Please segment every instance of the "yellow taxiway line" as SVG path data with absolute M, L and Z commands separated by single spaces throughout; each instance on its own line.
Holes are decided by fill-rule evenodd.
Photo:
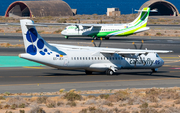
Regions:
M 45 69 L 47 68 L 41 67 L 33 67 L 25 66 L 22 68 L 26 68 L 35 69 Z

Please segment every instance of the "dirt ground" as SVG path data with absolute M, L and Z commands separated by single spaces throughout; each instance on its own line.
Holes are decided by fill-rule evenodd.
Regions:
M 73 89 L 69 91 L 65 91 L 65 89 L 60 89 L 59 91 L 55 92 L 32 93 L 30 94 L 26 93 L 12 94 L 8 92 L 1 94 L 0 99 L 0 113 L 179 113 L 180 109 L 180 87 L 174 87 L 172 88 L 160 88 L 138 89 L 125 89 L 103 90 L 80 91 Z M 98 95 L 99 96 L 95 96 L 95 94 Z
M 6 92 L 0 95 L 0 113 L 179 113 L 180 109 L 180 87 L 175 87 L 173 88 L 161 88 L 139 89 L 123 89 L 105 90 L 83 91 L 77 91 L 73 90 L 69 91 L 62 89 L 56 92 L 29 93 L 10 94 L 12 93 Z M 65 22 L 70 23 L 74 22 L 87 23 L 126 23 L 134 20 L 137 16 L 137 14 L 123 15 L 119 17 L 108 17 L 105 15 L 78 15 L 71 17 L 43 17 L 31 18 L 37 23 L 63 23 Z M 133 34 L 136 36 L 167 36 L 180 37 L 180 29 L 151 29 L 142 33 Z M 161 24 L 180 25 L 180 19 L 177 17 L 168 17 L 170 18 L 162 17 L 150 17 L 147 24 Z M 41 34 L 59 34 L 66 26 L 51 26 L 49 27 L 37 27 L 38 32 Z M 0 33 L 21 33 L 21 30 L 19 26 L 0 26 Z M 19 23 L 20 18 L 10 18 L 0 17 L 0 22 L 6 23 L 10 22 L 15 23 Z M 21 45 L 1 44 L 0 46 L 23 46 Z M 93 95 L 98 94 L 98 97 Z

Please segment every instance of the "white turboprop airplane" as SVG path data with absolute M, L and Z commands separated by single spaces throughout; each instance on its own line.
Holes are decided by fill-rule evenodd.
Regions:
M 50 44 L 45 41 L 38 33 L 35 27 L 36 26 L 41 26 L 36 24 L 31 20 L 25 19 L 24 20 L 20 20 L 20 21 L 22 32 L 25 48 L 26 53 L 23 53 L 18 56 L 22 58 L 56 68 L 61 69 L 67 69 L 71 70 L 80 69 L 84 69 L 86 74 L 92 74 L 92 72 L 106 72 L 107 75 L 111 75 L 115 72 L 120 69 L 150 69 L 154 72 L 156 72 L 158 68 L 162 66 L 165 62 L 159 57 L 157 53 L 168 53 L 173 51 L 154 50 L 150 50 L 124 49 L 113 48 L 93 47 L 88 47 L 74 46 L 68 45 L 54 44 Z
M 109 37 L 116 36 L 126 36 L 131 35 L 135 33 L 142 32 L 150 29 L 148 28 L 150 27 L 146 27 L 147 22 L 150 11 L 150 8 L 146 7 L 141 10 L 136 10 L 140 12 L 140 14 L 133 22 L 124 24 L 87 24 L 69 23 L 64 23 L 64 25 L 69 25 L 60 33 L 65 36 L 66 40 L 69 37 L 88 37 L 86 36 L 94 38 L 92 39 L 97 39 L 98 37 L 102 37 L 106 39 L 109 39 Z M 151 12 L 156 12 L 155 10 L 151 10 Z

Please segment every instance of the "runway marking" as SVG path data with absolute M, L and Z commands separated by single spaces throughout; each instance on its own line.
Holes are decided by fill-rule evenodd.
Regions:
M 160 57 L 163 58 L 172 58 L 173 59 L 178 58 L 179 60 L 180 57 Z
M 38 66 L 43 65 L 35 62 L 30 61 L 20 58 L 17 56 L 0 56 L 0 67 L 15 67 L 30 66 Z
M 174 67 L 176 68 L 169 68 L 172 69 L 180 69 L 179 67 Z
M 164 63 L 168 63 L 166 64 L 171 63 L 180 62 L 180 60 L 175 60 L 177 61 L 166 62 Z
M 41 67 L 33 67 L 25 66 L 22 68 L 26 68 L 35 69 L 45 69 L 47 68 Z
M 179 67 L 179 65 L 163 65 L 163 67 Z
M 0 85 L 1 86 L 13 86 L 28 85 L 35 85 L 39 84 L 39 86 L 41 85 L 50 84 L 48 85 L 53 84 L 60 84 L 75 83 L 96 83 L 111 82 L 115 82 L 130 81 L 145 81 L 149 80 L 147 81 L 154 80 L 171 80 L 176 79 L 174 80 L 180 79 L 180 78 L 160 78 L 162 79 L 158 78 L 160 79 L 144 79 L 130 80 L 112 80 L 98 81 L 90 81 L 76 82 L 64 82 L 50 83 L 40 83 L 26 84 L 14 84 L 4 85 Z
M 179 72 L 180 72 L 180 71 L 170 71 L 170 73 Z
M 14 78 L 25 77 L 33 77 L 31 76 L 8 76 Z

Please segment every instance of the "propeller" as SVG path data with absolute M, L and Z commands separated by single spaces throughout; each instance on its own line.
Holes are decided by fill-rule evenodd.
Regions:
M 140 49 L 142 49 L 144 41 L 142 39 Z
M 141 44 L 141 45 L 139 49 L 142 49 L 144 41 L 142 39 Z M 138 49 L 135 43 L 136 42 L 131 43 L 134 45 L 135 49 Z M 136 67 L 136 64 L 137 60 L 136 58 L 134 66 Z M 142 57 L 140 57 L 142 63 L 143 62 Z M 147 64 L 145 63 L 144 61 L 143 66 Z M 140 54 L 138 55 L 140 56 Z
M 136 50 L 137 48 L 137 47 L 134 42 L 132 43 L 134 46 Z
M 95 40 L 90 41 L 94 44 L 94 47 L 97 47 L 94 41 Z
M 99 46 L 97 47 L 100 47 L 102 42 L 102 38 L 101 36 Z
M 142 39 L 141 44 L 141 45 L 139 49 L 142 49 L 144 41 Z M 135 43 L 136 42 L 131 43 L 134 45 L 135 49 L 138 49 Z
M 100 39 L 100 42 L 98 46 L 96 44 L 93 39 L 91 42 L 94 44 L 94 47 L 101 47 L 102 41 L 102 36 Z

